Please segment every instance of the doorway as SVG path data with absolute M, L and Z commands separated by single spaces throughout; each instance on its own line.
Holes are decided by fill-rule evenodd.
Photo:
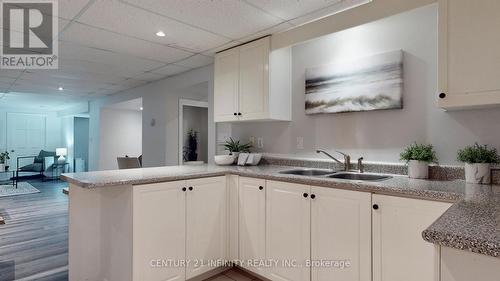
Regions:
M 208 102 L 184 99 L 179 99 L 179 165 L 192 164 L 208 163 Z

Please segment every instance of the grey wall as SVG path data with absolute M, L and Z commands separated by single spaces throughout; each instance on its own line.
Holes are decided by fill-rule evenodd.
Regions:
M 437 107 L 437 5 L 431 5 L 411 11 L 333 34 L 293 47 L 292 70 L 293 111 L 292 116 L 294 122 L 270 123 L 253 123 L 232 125 L 232 135 L 246 140 L 251 136 L 264 137 L 264 147 L 261 151 L 280 154 L 293 154 L 318 157 L 313 151 L 317 148 L 336 149 L 347 152 L 354 157 L 364 156 L 366 161 L 379 162 L 399 162 L 399 151 L 406 145 L 415 141 L 435 144 L 441 164 L 456 164 L 456 149 L 475 142 L 488 143 L 500 148 L 500 109 L 477 110 L 454 112 L 445 112 Z M 304 106 L 304 77 L 306 68 L 355 59 L 398 49 L 405 51 L 404 65 L 404 110 L 396 110 L 316 115 L 305 115 Z M 304 149 L 297 149 L 297 137 L 304 137 Z
M 112 96 L 90 102 L 90 149 L 89 154 L 90 170 L 97 170 L 99 158 L 99 136 L 100 110 L 103 106 L 136 98 L 142 97 L 143 101 L 142 137 L 143 165 L 149 167 L 178 164 L 178 111 L 180 98 L 209 101 L 209 120 L 213 120 L 213 65 L 196 69 L 185 73 L 112 95 Z M 209 92 L 202 100 L 197 93 L 187 93 L 182 90 L 207 81 Z M 215 124 L 211 121 L 208 125 L 209 144 L 208 149 L 209 160 L 213 158 L 215 150 Z
M 198 132 L 198 161 L 208 162 L 208 150 L 207 152 L 208 145 L 208 110 L 207 108 L 188 106 L 184 106 L 183 111 L 183 134 L 184 146 L 187 146 L 188 138 L 187 134 L 191 128 L 197 132 Z
M 89 140 L 89 118 L 75 117 L 74 120 L 74 158 L 82 158 L 85 162 L 85 170 L 89 169 L 88 168 L 88 162 Z
M 139 157 L 142 153 L 143 144 L 142 143 L 142 112 L 135 110 L 128 110 L 108 108 L 102 108 L 100 115 L 100 135 L 99 170 L 113 170 L 118 169 L 117 157 L 123 157 L 127 156 L 134 157 Z

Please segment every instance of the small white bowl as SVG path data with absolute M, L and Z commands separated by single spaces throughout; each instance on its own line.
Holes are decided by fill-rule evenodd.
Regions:
M 216 155 L 215 157 L 214 155 L 214 160 L 217 165 L 230 165 L 234 163 L 235 157 L 232 155 Z

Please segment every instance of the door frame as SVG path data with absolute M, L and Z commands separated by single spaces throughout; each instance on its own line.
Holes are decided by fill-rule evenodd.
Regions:
M 183 107 L 186 106 L 191 106 L 195 107 L 206 108 L 208 109 L 208 102 L 188 99 L 179 98 L 179 108 L 178 113 L 179 111 L 178 122 L 178 165 L 183 165 L 183 111 Z M 208 121 L 207 123 L 207 128 L 208 126 Z

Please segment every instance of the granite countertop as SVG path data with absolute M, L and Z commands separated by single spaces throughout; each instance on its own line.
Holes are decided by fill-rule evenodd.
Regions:
M 469 185 L 462 180 L 447 181 L 410 179 L 406 176 L 394 175 L 389 180 L 371 182 L 363 181 L 355 181 L 317 177 L 280 174 L 281 171 L 293 169 L 295 167 L 270 165 L 240 167 L 238 166 L 223 166 L 202 165 L 198 166 L 174 166 L 138 169 L 105 171 L 69 174 L 62 174 L 61 179 L 84 188 L 103 188 L 111 186 L 147 184 L 162 182 L 218 176 L 229 174 L 295 183 L 359 191 L 421 199 L 456 203 L 435 222 L 423 232 L 422 236 L 426 241 L 444 246 L 466 250 L 496 257 L 500 257 L 500 186 Z
M 469 251 L 494 257 L 500 258 L 500 186 L 466 184 L 465 193 L 462 199 L 450 207 L 447 211 L 422 233 L 424 240 L 439 245 Z

